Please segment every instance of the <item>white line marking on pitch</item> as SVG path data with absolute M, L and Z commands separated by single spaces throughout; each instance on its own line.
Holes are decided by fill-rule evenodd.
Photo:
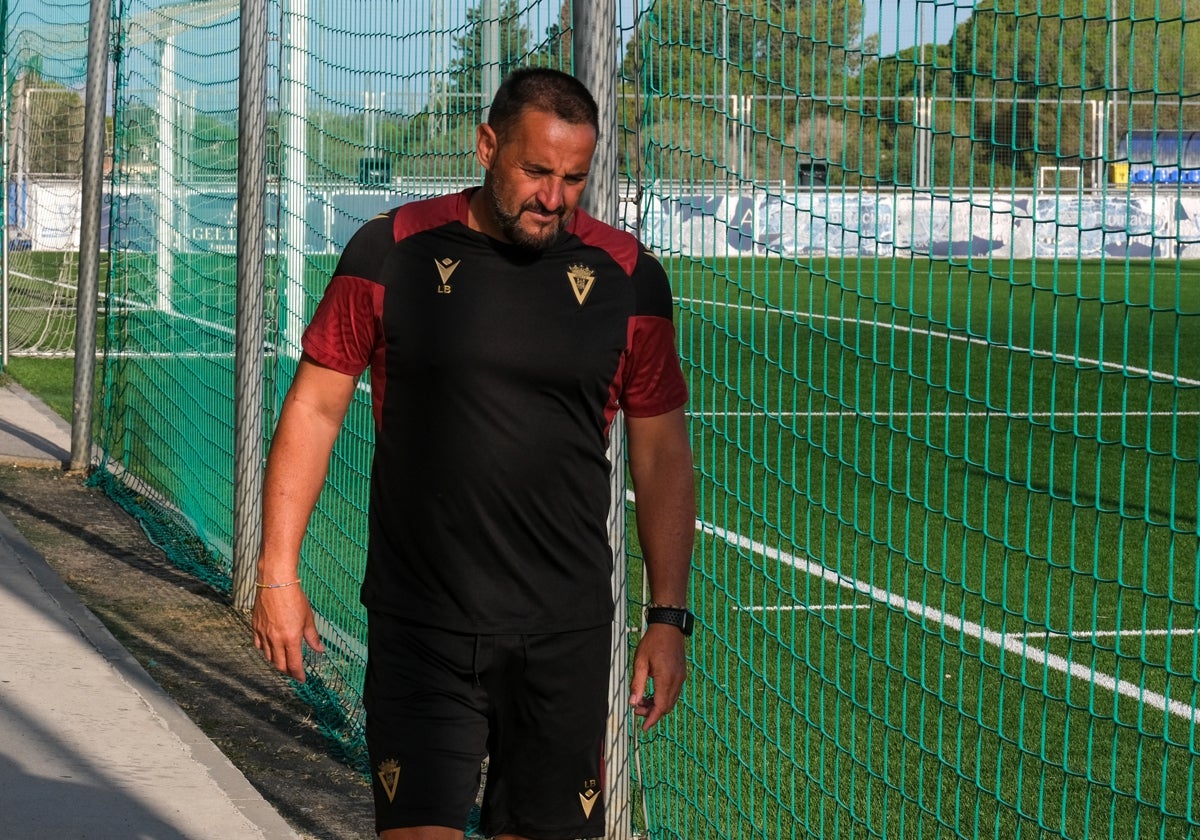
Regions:
M 1200 709 L 1128 681 L 1116 679 L 1112 676 L 1029 645 L 1022 635 L 999 632 L 856 579 L 848 578 L 822 565 L 786 553 L 725 529 L 697 519 L 695 523 L 696 530 L 720 539 L 733 546 L 751 551 L 765 558 L 775 560 L 824 581 L 866 596 L 874 601 L 908 613 L 924 621 L 929 621 L 997 647 L 1054 671 L 1079 679 L 1169 714 L 1200 724 Z M 628 500 L 636 502 L 632 491 L 626 493 Z
M 744 417 L 778 419 L 789 417 L 860 417 L 883 420 L 898 417 L 922 418 L 927 417 L 972 417 L 1019 420 L 1042 419 L 1101 418 L 1129 418 L 1134 412 L 1053 412 L 1011 413 L 999 411 L 935 411 L 889 412 L 844 410 L 811 412 L 807 411 L 773 411 L 765 409 L 757 411 L 688 411 L 690 417 Z M 1160 411 L 1136 412 L 1136 417 L 1200 417 L 1200 411 Z
M 1037 632 L 1031 631 L 1020 634 L 1020 638 L 1031 639 L 1064 639 L 1083 640 L 1134 636 L 1145 637 L 1184 636 L 1196 636 L 1197 632 L 1192 629 L 1135 629 L 1118 631 L 1079 631 L 1067 633 L 1054 631 Z
M 756 612 L 765 612 L 808 611 L 812 612 L 825 611 L 837 611 L 870 609 L 873 605 L 867 604 L 846 605 L 842 604 L 816 605 L 798 605 L 763 606 L 735 607 L 737 611 Z
M 1015 353 L 1027 353 L 1036 358 L 1044 358 L 1059 362 L 1089 364 L 1105 369 L 1148 376 L 1152 381 L 1170 382 L 1189 385 L 1200 385 L 1200 381 L 1167 373 L 1084 357 L 992 342 L 976 337 L 912 327 L 905 325 L 879 321 L 869 321 L 848 317 L 789 311 L 765 306 L 761 307 L 688 298 L 682 298 L 677 302 L 773 314 L 795 318 L 799 321 L 847 322 L 862 326 L 885 328 L 893 330 L 992 348 L 1009 350 Z

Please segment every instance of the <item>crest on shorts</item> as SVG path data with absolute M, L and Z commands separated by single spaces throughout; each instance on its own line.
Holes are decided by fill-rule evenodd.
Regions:
M 589 266 L 575 264 L 568 267 L 567 275 L 573 291 L 580 305 L 584 303 L 590 292 L 595 281 L 595 274 Z
M 591 779 L 585 782 L 584 789 L 579 794 L 580 802 L 586 820 L 590 817 L 595 805 L 600 797 L 600 792 L 597 780 Z
M 377 773 L 385 793 L 386 793 L 389 803 L 393 801 L 397 790 L 401 769 L 399 763 L 393 759 L 389 759 L 382 762 L 379 767 Z

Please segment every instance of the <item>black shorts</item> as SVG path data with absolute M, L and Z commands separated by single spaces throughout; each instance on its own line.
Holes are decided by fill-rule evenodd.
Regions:
M 600 836 L 604 835 L 603 757 L 611 649 L 611 627 L 544 635 L 465 635 L 406 623 L 373 611 L 368 622 L 369 658 L 363 697 L 366 714 L 366 737 L 371 763 L 377 830 L 428 825 L 464 829 L 477 796 L 482 759 L 489 759 L 479 828 L 488 836 L 507 832 L 538 840 Z

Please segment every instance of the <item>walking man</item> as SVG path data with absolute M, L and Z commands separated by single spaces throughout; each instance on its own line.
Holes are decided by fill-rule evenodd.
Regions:
M 685 637 L 693 629 L 687 598 L 695 512 L 690 442 L 684 414 L 687 392 L 675 347 L 670 287 L 662 266 L 632 237 L 578 210 L 599 133 L 596 103 L 581 82 L 554 69 L 518 69 L 504 81 L 476 138 L 476 157 L 485 171 L 482 187 L 401 206 L 366 223 L 347 246 L 303 340 L 304 353 L 282 410 L 267 463 L 257 595 L 252 622 L 255 643 L 278 669 L 303 680 L 302 642 L 322 650 L 298 573 L 300 544 L 326 475 L 329 456 L 362 372 L 370 370 L 376 438 L 370 497 L 368 560 L 360 597 L 368 612 L 368 666 L 364 694 L 378 833 L 385 840 L 461 839 L 478 788 L 480 762 L 489 757 L 481 827 L 490 836 L 552 840 L 600 836 L 604 826 L 604 743 L 613 610 L 607 520 L 610 492 L 607 441 L 615 413 L 624 411 L 638 530 L 652 602 L 635 656 L 630 702 L 648 730 L 675 706 L 685 678 Z

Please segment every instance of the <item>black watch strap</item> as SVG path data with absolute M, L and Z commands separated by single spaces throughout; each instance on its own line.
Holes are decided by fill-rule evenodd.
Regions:
M 686 636 L 692 635 L 694 624 L 694 618 L 691 612 L 684 608 L 653 606 L 646 609 L 646 623 L 651 624 L 659 623 L 675 626 Z

